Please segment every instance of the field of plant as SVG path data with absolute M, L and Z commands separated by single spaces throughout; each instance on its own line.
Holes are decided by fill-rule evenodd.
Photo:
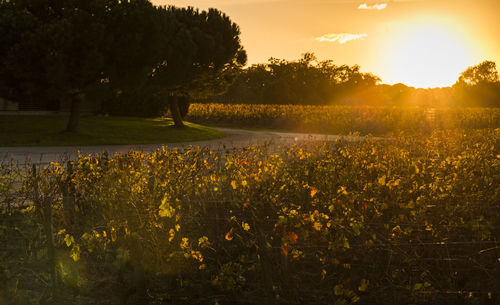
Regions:
M 188 117 L 190 121 L 207 124 L 238 127 L 289 130 L 287 131 L 335 134 L 343 134 L 356 133 L 378 135 L 397 135 L 401 133 L 412 134 L 429 133 L 434 130 L 461 128 L 468 129 L 491 128 L 500 128 L 500 108 L 432 108 L 410 107 L 326 106 L 276 105 L 266 105 L 244 104 L 237 105 L 227 104 L 193 104 L 190 108 Z
M 389 141 L 335 142 L 286 147 L 279 150 L 264 146 L 256 146 L 227 153 L 198 149 L 179 151 L 160 150 L 150 155 L 133 152 L 126 155 L 83 157 L 71 164 L 53 164 L 46 168 L 18 168 L 14 164 L 0 167 L 0 200 L 2 211 L 0 218 L 0 283 L 0 304 L 370 304 L 498 304 L 500 299 L 500 153 L 498 145 L 500 129 L 478 130 L 437 130 L 425 135 L 393 138 Z M 491 118 L 485 125 L 496 124 L 491 114 L 478 112 L 477 116 Z

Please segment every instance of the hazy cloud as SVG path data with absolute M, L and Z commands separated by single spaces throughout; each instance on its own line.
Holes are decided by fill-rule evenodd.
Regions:
M 364 3 L 360 5 L 359 4 L 358 9 L 373 10 L 382 10 L 386 8 L 387 6 L 387 4 L 385 3 L 378 4 L 368 5 L 365 3 Z
M 360 39 L 368 36 L 368 34 L 358 34 L 342 33 L 334 34 L 336 33 L 332 33 L 330 34 L 326 34 L 320 37 L 317 37 L 316 40 L 322 42 L 337 42 L 341 44 L 343 44 L 349 41 L 354 40 Z

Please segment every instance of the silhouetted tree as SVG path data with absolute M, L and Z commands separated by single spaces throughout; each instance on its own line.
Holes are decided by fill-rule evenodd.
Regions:
M 183 127 L 182 116 L 179 107 L 179 97 L 192 95 L 197 96 L 203 96 L 207 92 L 219 92 L 225 90 L 232 78 L 234 71 L 246 63 L 246 54 L 241 45 L 239 37 L 240 32 L 238 26 L 227 16 L 214 8 L 207 11 L 201 11 L 190 8 L 160 7 L 160 16 L 161 32 L 164 37 L 163 44 L 159 49 L 162 58 L 151 74 L 151 82 L 157 90 L 168 96 L 170 110 L 176 127 Z
M 0 58 L 2 65 L 0 69 L 0 77 L 8 83 L 10 98 L 17 99 L 28 94 L 40 98 L 53 98 L 60 99 L 67 96 L 71 98 L 71 112 L 67 127 L 67 131 L 76 131 L 81 104 L 86 92 L 92 86 L 101 82 L 107 61 L 106 46 L 109 37 L 105 23 L 111 1 L 101 0 L 91 0 L 87 1 L 67 0 L 56 1 L 46 0 L 10 0 L 0 2 L 0 31 L 2 35 Z
M 478 85 L 484 83 L 495 83 L 499 81 L 498 73 L 496 67 L 496 63 L 492 61 L 485 61 L 477 65 L 468 68 L 463 72 L 462 72 L 457 82 L 459 84 L 467 85 L 471 86 Z
M 168 37 L 165 33 L 169 28 L 160 24 L 160 14 L 157 8 L 148 0 L 130 0 L 128 1 L 115 1 L 111 4 L 106 24 L 110 35 L 108 43 L 110 55 L 106 66 L 106 74 L 109 79 L 110 87 L 115 91 L 123 91 L 134 92 L 145 87 L 150 77 L 153 70 L 163 59 L 160 49 Z
M 484 61 L 478 65 L 467 68 L 461 75 L 453 87 L 457 101 L 462 105 L 467 106 L 479 106 L 500 107 L 500 79 L 496 67 L 496 63 L 492 61 Z
M 129 0 L 127 1 L 115 1 L 111 4 L 109 14 L 106 23 L 110 35 L 108 43 L 109 47 L 109 59 L 105 68 L 106 81 L 103 85 L 107 88 L 108 98 L 103 105 L 103 110 L 112 114 L 146 116 L 158 116 L 165 109 L 165 102 L 149 84 L 152 73 L 157 65 L 164 60 L 161 48 L 165 44 L 164 40 L 168 39 L 168 25 L 161 24 L 161 18 L 160 9 L 155 6 L 148 0 Z
M 20 100 L 29 95 L 44 99 L 60 99 L 71 96 L 71 111 L 66 130 L 73 131 L 77 129 L 81 103 L 90 89 L 106 85 L 114 95 L 127 94 L 134 96 L 148 92 L 148 96 L 169 95 L 170 106 L 176 126 L 182 126 L 182 117 L 178 103 L 178 96 L 201 95 L 207 91 L 220 92 L 226 89 L 234 74 L 246 61 L 246 54 L 240 43 L 238 26 L 220 11 L 213 9 L 201 12 L 192 8 L 156 7 L 147 0 L 0 0 L 0 95 L 14 100 Z M 188 103 L 184 103 L 182 113 L 187 111 Z
M 336 65 L 331 61 L 318 61 L 313 53 L 305 53 L 299 60 L 293 61 L 271 58 L 267 64 L 261 64 L 253 65 L 241 71 L 227 93 L 216 98 L 216 100 L 231 102 L 248 103 L 281 104 L 329 104 L 354 91 L 373 86 L 381 80 L 377 77 L 367 73 L 361 73 L 359 66 Z

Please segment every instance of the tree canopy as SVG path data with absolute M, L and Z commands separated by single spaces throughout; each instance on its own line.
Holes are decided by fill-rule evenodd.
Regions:
M 210 85 L 224 83 L 212 80 L 227 77 L 230 71 L 246 63 L 246 55 L 239 41 L 239 28 L 224 14 L 217 10 L 199 11 L 192 8 L 160 7 L 152 5 L 148 0 L 86 0 L 0 0 L 0 88 L 0 95 L 15 101 L 26 99 L 72 99 L 71 113 L 67 131 L 73 131 L 77 129 L 80 105 L 90 89 L 106 84 L 115 94 L 140 90 L 152 90 L 165 96 L 176 96 L 193 92 L 201 92 Z
M 232 72 L 246 63 L 246 54 L 241 45 L 239 37 L 240 32 L 238 26 L 231 21 L 228 16 L 215 9 L 211 9 L 207 11 L 201 11 L 190 8 L 176 8 L 171 6 L 160 8 L 159 19 L 162 26 L 161 32 L 170 34 L 163 36 L 169 38 L 161 47 L 162 60 L 153 69 L 151 76 L 151 84 L 161 92 L 166 93 L 170 96 L 170 107 L 176 126 L 182 127 L 182 121 L 178 106 L 178 96 L 189 95 L 203 96 L 207 90 L 214 92 L 224 90 L 231 78 Z
M 489 83 L 494 83 L 499 82 L 499 78 L 498 73 L 496 67 L 496 63 L 492 61 L 485 61 L 477 65 L 468 68 L 463 72 L 462 72 L 457 82 L 457 84 L 463 85 L 467 85 L 471 86 Z
M 299 60 L 293 61 L 271 58 L 267 64 L 259 64 L 253 65 L 241 71 L 227 93 L 218 98 L 232 102 L 278 104 L 329 104 L 334 99 L 344 95 L 355 89 L 372 86 L 381 81 L 378 77 L 368 73 L 362 73 L 359 66 L 336 65 L 331 61 L 318 61 L 313 53 L 305 53 Z
M 61 99 L 65 97 L 72 97 L 72 111 L 67 129 L 71 132 L 75 130 L 78 123 L 78 108 L 86 90 L 93 85 L 101 81 L 107 61 L 106 50 L 109 33 L 106 29 L 105 21 L 108 14 L 107 9 L 110 1 L 91 0 L 87 1 L 66 0 L 62 1 L 36 0 L 13 0 L 2 2 L 0 8 L 1 22 L 0 26 L 2 34 L 10 32 L 7 36 L 2 35 L 2 43 L 0 75 L 7 85 L 5 89 L 10 89 L 6 97 L 16 100 L 25 98 L 38 99 Z
M 458 104 L 464 106 L 477 106 L 500 107 L 500 79 L 496 67 L 496 63 L 492 61 L 485 61 L 477 65 L 467 68 L 461 75 L 453 87 L 454 89 L 454 95 Z

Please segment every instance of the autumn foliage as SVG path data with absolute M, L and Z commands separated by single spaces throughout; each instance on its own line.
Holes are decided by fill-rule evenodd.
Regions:
M 82 157 L 69 168 L 55 163 L 42 170 L 36 178 L 26 176 L 22 194 L 33 199 L 35 185 L 52 205 L 56 245 L 60 255 L 58 269 L 66 300 L 83 300 L 89 305 L 106 299 L 109 304 L 217 303 L 222 304 L 248 303 L 281 304 L 464 304 L 470 301 L 480 304 L 493 304 L 499 300 L 498 289 L 500 274 L 498 237 L 500 233 L 498 172 L 500 168 L 500 158 L 496 140 L 499 136 L 498 130 L 476 130 L 434 131 L 431 135 L 395 138 L 387 141 L 371 139 L 359 142 L 342 141 L 287 147 L 257 146 L 231 152 L 202 149 L 178 150 L 161 149 L 152 154 L 133 152 L 123 155 Z M 14 272 L 21 266 L 4 257 L 2 275 L 9 287 L 19 280 L 21 288 L 6 290 L 26 304 L 33 286 L 42 291 L 44 286 Z M 36 238 L 22 241 L 32 245 L 28 259 L 36 262 Z M 24 212 L 35 225 L 41 210 L 30 208 Z M 4 225 L 0 232 L 13 238 L 21 233 Z

